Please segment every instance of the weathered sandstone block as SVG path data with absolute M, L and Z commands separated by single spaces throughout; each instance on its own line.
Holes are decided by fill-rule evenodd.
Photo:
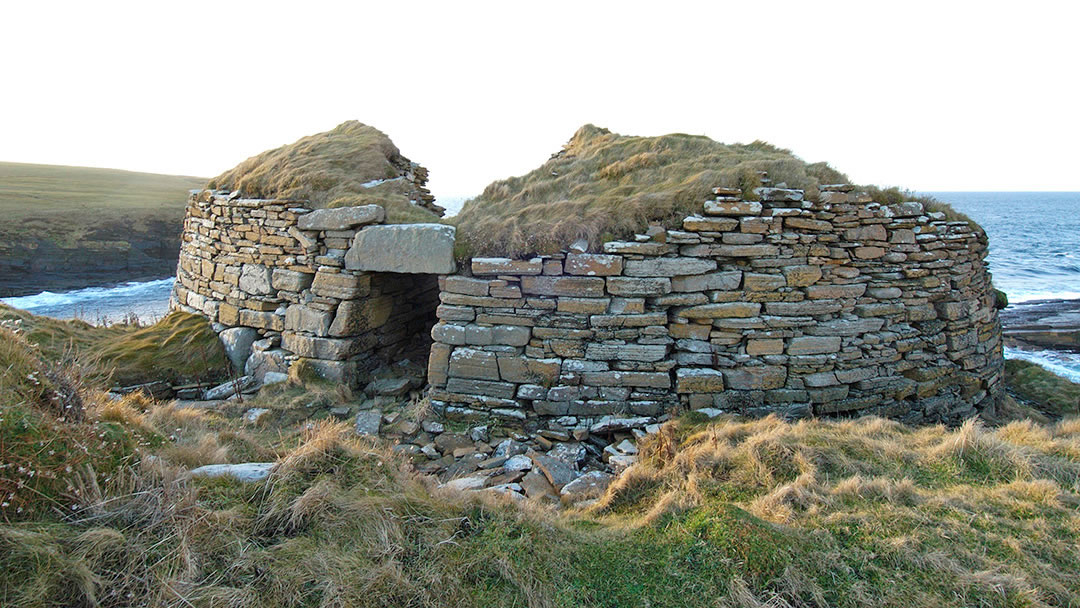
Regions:
M 760 215 L 762 211 L 762 207 L 761 203 L 754 201 L 724 200 L 712 200 L 704 202 L 704 214 L 712 216 L 733 216 Z
M 724 390 L 723 374 L 718 370 L 706 368 L 681 368 L 676 371 L 676 393 L 718 393 Z
M 469 348 L 459 348 L 454 350 L 450 357 L 449 364 L 449 374 L 451 378 L 463 378 L 493 380 L 500 380 L 498 361 L 495 353 Z
M 272 293 L 273 289 L 271 283 L 271 269 L 265 266 L 253 264 L 244 264 L 242 268 L 238 286 L 245 292 L 252 295 L 268 295 Z
M 572 254 L 567 255 L 562 267 L 566 273 L 571 275 L 594 276 L 609 276 L 622 274 L 623 268 L 623 258 L 617 255 L 595 254 Z
M 786 367 L 767 365 L 763 366 L 747 365 L 739 368 L 721 370 L 727 388 L 734 390 L 764 390 L 780 388 L 784 386 L 788 372 Z
M 292 332 L 283 332 L 282 337 L 282 347 L 302 357 L 317 359 L 334 360 L 344 360 L 365 348 L 362 342 L 351 339 L 339 339 L 309 336 Z
M 585 358 L 596 360 L 609 360 L 650 362 L 663 360 L 667 353 L 667 345 L 663 344 L 652 345 L 640 344 L 615 344 L 587 343 L 585 350 Z
M 385 210 L 380 205 L 363 205 L 365 206 L 348 207 L 329 209 L 320 209 L 312 211 L 299 217 L 297 226 L 300 230 L 323 231 L 337 231 L 346 230 L 364 225 L 381 223 L 385 218 Z
M 311 308 L 301 304 L 295 304 L 287 307 L 285 318 L 285 330 L 311 333 L 317 336 L 324 337 L 328 334 L 333 316 L 328 312 Z
M 665 278 L 608 277 L 607 282 L 607 291 L 613 295 L 624 296 L 658 296 L 671 292 L 671 279 Z
M 729 303 L 720 303 L 695 306 L 680 310 L 676 313 L 679 317 L 694 319 L 743 318 L 755 317 L 761 312 L 761 304 L 745 302 L 731 302 Z
M 680 292 L 731 291 L 738 289 L 742 282 L 743 273 L 739 271 L 725 271 L 715 273 L 687 276 L 676 276 L 671 279 L 671 291 Z
M 315 275 L 311 288 L 312 293 L 321 296 L 342 299 L 353 299 L 367 296 L 370 292 L 370 276 L 365 274 L 356 274 L 336 272 L 321 268 Z
M 599 297 L 604 295 L 605 279 L 597 277 L 546 276 L 523 276 L 521 282 L 521 289 L 524 294 L 531 294 L 551 296 L 590 297 Z
M 393 313 L 394 299 L 388 296 L 363 298 L 359 300 L 345 300 L 339 305 L 332 323 L 328 329 L 330 336 L 341 337 L 356 335 L 382 327 L 387 323 Z
M 684 229 L 689 231 L 712 232 L 726 232 L 734 229 L 739 226 L 739 221 L 733 218 L 719 217 L 703 217 L 694 215 L 688 217 L 683 220 L 683 225 Z
M 274 268 L 272 272 L 271 283 L 273 289 L 295 292 L 300 292 L 310 287 L 314 278 L 314 273 L 301 272 L 280 268 Z
M 402 224 L 398 225 L 371 226 L 359 231 L 345 257 L 346 269 L 385 272 L 431 274 L 449 274 L 455 272 L 456 266 L 453 253 L 455 233 L 454 227 L 441 224 Z
M 786 280 L 783 275 L 773 274 L 749 273 L 745 273 L 743 277 L 743 288 L 749 292 L 770 292 L 778 290 L 786 285 Z
M 841 337 L 814 336 L 805 336 L 790 339 L 787 349 L 787 355 L 802 355 L 834 353 L 839 351 L 841 346 Z
M 541 258 L 534 258 L 527 260 L 514 260 L 507 258 L 472 258 L 471 268 L 474 275 L 540 275 L 543 270 L 543 262 Z
M 717 265 L 715 261 L 696 258 L 670 258 L 666 257 L 642 260 L 628 260 L 625 265 L 624 274 L 630 277 L 671 277 L 689 275 L 699 275 L 715 270 Z
M 812 265 L 795 265 L 793 266 L 786 266 L 781 269 L 788 286 L 793 287 L 805 287 L 813 284 L 822 278 L 822 271 L 820 266 Z

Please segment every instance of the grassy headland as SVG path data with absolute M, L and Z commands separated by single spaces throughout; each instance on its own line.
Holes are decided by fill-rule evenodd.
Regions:
M 107 169 L 12 163 L 0 163 L 0 242 L 0 296 L 115 282 L 139 277 L 168 275 L 175 266 L 183 217 L 189 190 L 202 187 L 206 181 L 202 178 L 141 173 Z
M 1060 606 L 1080 604 L 1080 423 L 1074 418 L 1042 424 L 1020 419 L 991 429 L 974 420 L 958 429 L 908 426 L 876 418 L 843 421 L 713 420 L 686 414 L 639 443 L 641 458 L 597 502 L 583 509 L 559 512 L 490 495 L 453 493 L 414 473 L 387 442 L 355 436 L 349 424 L 334 422 L 329 410 L 364 398 L 329 384 L 280 384 L 218 410 L 187 409 L 132 394 L 119 401 L 108 398 L 70 361 L 55 361 L 60 334 L 69 333 L 96 349 L 81 324 L 23 317 L 19 334 L 0 328 L 0 492 L 0 605 L 27 606 L 628 606 Z M 190 478 L 186 471 L 201 464 L 276 462 L 266 481 L 244 483 L 225 478 Z M 165 344 L 161 357 L 183 351 L 179 341 L 153 339 L 187 324 L 167 319 L 161 328 L 123 332 L 150 356 L 154 344 Z M 256 406 L 278 412 L 255 424 L 243 422 L 242 411 Z

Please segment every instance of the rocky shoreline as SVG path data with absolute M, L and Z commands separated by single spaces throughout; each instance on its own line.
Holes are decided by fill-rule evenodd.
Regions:
M 1054 350 L 1080 354 L 1080 300 L 1035 300 L 1011 305 L 1000 312 L 1004 339 L 1006 346 L 1028 350 Z
M 128 242 L 103 246 L 80 244 L 76 247 L 62 248 L 50 242 L 21 243 L 6 255 L 0 247 L 0 297 L 17 297 L 37 294 L 44 291 L 57 292 L 96 287 L 110 287 L 133 281 L 148 281 L 175 276 L 180 240 L 175 236 L 167 238 L 134 240 Z

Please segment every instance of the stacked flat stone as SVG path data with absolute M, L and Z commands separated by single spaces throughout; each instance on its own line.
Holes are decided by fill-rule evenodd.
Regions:
M 419 269 L 429 274 L 390 274 L 367 262 L 393 252 L 382 241 L 401 232 L 398 226 L 379 226 L 385 219 L 384 209 L 378 205 L 313 210 L 303 201 L 245 199 L 224 191 L 194 192 L 188 205 L 171 308 L 205 314 L 219 329 L 250 328 L 254 345 L 244 364 L 246 373 L 260 377 L 267 372 L 286 372 L 295 361 L 305 359 L 311 370 L 331 380 L 355 382 L 357 372 L 390 360 L 419 335 L 426 339 L 437 303 L 437 283 L 431 272 L 452 272 L 453 229 L 436 225 L 418 225 L 438 234 L 450 231 L 442 240 L 442 259 L 451 261 Z M 406 273 L 411 272 L 407 259 L 390 261 Z M 375 256 L 368 254 L 365 242 L 381 249 Z
M 560 417 L 574 417 L 584 429 L 612 419 L 624 427 L 641 426 L 670 410 L 687 409 L 755 415 L 774 412 L 787 416 L 875 414 L 912 422 L 953 422 L 994 407 L 1002 392 L 1002 355 L 999 323 L 986 264 L 987 243 L 980 229 L 925 210 L 919 202 L 880 206 L 848 185 L 824 186 L 816 200 L 805 200 L 802 190 L 757 188 L 755 201 L 743 200 L 739 190 L 718 188 L 699 214 L 685 218 L 681 230 L 652 229 L 632 242 L 607 242 L 602 253 L 571 252 L 528 259 L 473 258 L 470 276 L 443 276 L 428 375 L 434 406 L 453 418 L 502 420 L 535 428 L 557 427 Z

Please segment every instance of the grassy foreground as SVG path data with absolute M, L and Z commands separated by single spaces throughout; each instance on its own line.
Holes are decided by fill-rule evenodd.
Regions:
M 488 496 L 449 494 L 408 472 L 384 445 L 353 437 L 348 426 L 323 422 L 303 431 L 245 430 L 216 414 L 129 402 L 90 411 L 97 424 L 118 424 L 132 433 L 137 457 L 107 481 L 76 486 L 82 500 L 67 518 L 47 517 L 0 526 L 0 603 L 21 606 L 780 606 L 1060 606 L 1080 603 L 1080 514 L 1080 424 L 1074 421 L 1044 427 L 1021 421 L 990 432 L 973 422 L 958 430 L 912 429 L 880 419 L 789 424 L 775 419 L 698 424 L 682 419 L 645 446 L 644 459 L 588 511 L 558 514 Z M 278 466 L 264 483 L 187 479 L 177 460 L 199 455 L 212 460 L 276 456 Z
M 328 408 L 364 399 L 339 386 L 279 384 L 221 410 L 186 409 L 133 394 L 118 401 L 105 396 L 77 361 L 52 359 L 45 320 L 30 318 L 17 333 L 0 327 L 0 606 L 258 606 L 277 607 L 384 606 L 672 607 L 685 606 L 1074 606 L 1080 598 L 1080 418 L 1042 424 L 1020 419 L 992 429 L 974 420 L 957 429 L 912 427 L 877 418 L 841 421 L 713 420 L 686 414 L 639 443 L 642 459 L 613 483 L 601 500 L 581 510 L 558 512 L 492 495 L 453 493 L 414 473 L 388 443 L 354 436 L 350 424 L 333 421 Z M 275 461 L 270 478 L 252 483 L 187 475 L 197 465 Z M 1053 396 L 1080 388 L 1060 379 L 1041 378 L 1039 386 Z M 168 320 L 159 327 L 122 333 L 133 341 L 185 325 Z M 253 406 L 274 410 L 257 424 L 243 422 L 242 413 Z M 181 350 L 174 341 L 161 355 Z

